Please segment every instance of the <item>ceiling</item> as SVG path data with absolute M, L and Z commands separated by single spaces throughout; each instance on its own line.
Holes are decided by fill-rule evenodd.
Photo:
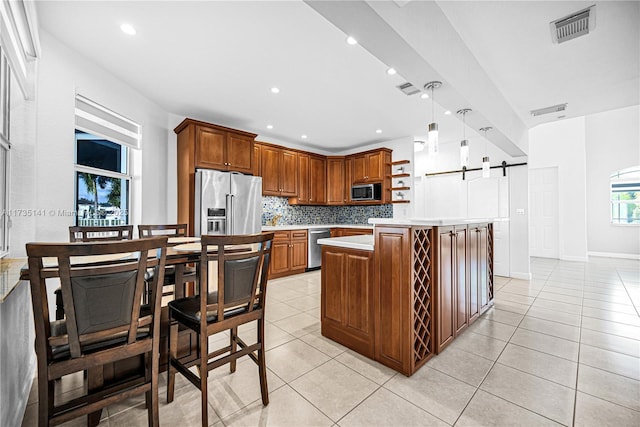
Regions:
M 138 90 L 168 112 L 258 133 L 261 138 L 333 152 L 408 136 L 426 138 L 426 126 L 435 114 L 443 143 L 460 141 L 463 127 L 454 111 L 469 107 L 467 138 L 480 138 L 474 129 L 489 125 L 497 129 L 488 139 L 513 157 L 525 153 L 521 137 L 531 126 L 558 119 L 555 114 L 532 119 L 529 110 L 568 102 L 567 118 L 638 104 L 640 95 L 640 25 L 640 2 L 597 2 L 596 29 L 592 34 L 559 45 L 551 43 L 549 22 L 593 4 L 581 2 L 503 2 L 323 2 L 275 1 L 241 2 L 205 1 L 79 2 L 37 1 L 39 25 L 45 31 Z M 430 80 L 443 80 L 443 87 L 435 92 L 434 112 L 431 100 L 403 94 L 395 87 L 408 81 L 420 89 Z M 137 29 L 136 36 L 126 36 L 118 27 L 127 21 Z M 346 33 L 355 35 L 360 44 L 346 44 Z M 391 64 L 399 73 L 391 76 L 385 72 Z M 281 89 L 277 95 L 270 92 L 272 86 Z

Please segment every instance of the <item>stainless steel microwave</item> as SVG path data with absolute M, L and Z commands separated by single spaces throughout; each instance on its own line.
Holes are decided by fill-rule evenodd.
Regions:
M 351 188 L 351 201 L 378 201 L 382 200 L 382 183 L 376 183 L 372 184 L 353 185 Z

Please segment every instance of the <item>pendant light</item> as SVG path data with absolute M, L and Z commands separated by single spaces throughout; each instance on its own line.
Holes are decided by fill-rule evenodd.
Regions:
M 428 148 L 429 154 L 436 154 L 438 151 L 438 126 L 434 118 L 434 89 L 440 88 L 442 84 L 440 81 L 432 81 L 427 83 L 424 87 L 424 89 L 431 90 L 432 110 L 432 120 L 428 127 Z
M 466 123 L 465 118 L 467 113 L 473 110 L 466 108 L 457 111 L 457 114 L 462 114 L 463 126 L 463 138 L 460 144 L 460 163 L 462 168 L 467 168 L 469 165 L 469 146 L 468 141 L 466 138 Z
M 490 159 L 487 153 L 487 144 L 486 133 L 491 130 L 492 130 L 492 127 L 482 127 L 484 128 L 480 128 L 480 131 L 484 132 L 485 138 L 485 156 L 483 157 L 482 164 L 482 177 L 485 178 L 490 178 Z

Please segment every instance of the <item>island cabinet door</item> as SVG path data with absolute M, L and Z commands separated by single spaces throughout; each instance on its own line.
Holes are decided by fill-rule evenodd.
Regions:
M 454 231 L 455 247 L 454 259 L 455 275 L 454 280 L 455 284 L 456 330 L 456 335 L 463 331 L 468 325 L 470 292 L 467 274 L 467 226 L 456 226 Z
M 410 229 L 406 228 L 383 227 L 375 226 L 375 262 L 377 271 L 375 285 L 375 306 L 376 310 L 375 321 L 376 338 L 375 347 L 375 359 L 384 364 L 406 375 L 411 375 L 412 357 L 412 339 L 413 333 L 412 314 L 411 261 L 411 244 Z
M 373 252 L 329 247 L 323 247 L 321 316 L 322 334 L 372 359 L 374 355 L 373 282 Z
M 454 339 L 456 330 L 456 308 L 455 299 L 456 289 L 455 276 L 456 272 L 455 265 L 455 233 L 453 227 L 440 227 L 438 230 L 438 239 L 437 243 L 438 253 L 437 261 L 438 269 L 438 277 L 436 317 L 437 323 L 436 337 L 437 343 L 437 352 L 439 352 Z

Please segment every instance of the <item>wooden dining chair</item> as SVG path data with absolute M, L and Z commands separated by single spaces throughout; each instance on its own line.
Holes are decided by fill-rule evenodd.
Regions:
M 133 239 L 133 225 L 119 225 L 117 226 L 73 226 L 69 227 L 70 242 L 87 242 L 108 241 L 129 240 Z
M 200 284 L 199 295 L 175 300 L 169 303 L 170 334 L 167 397 L 168 402 L 173 402 L 176 370 L 201 391 L 201 409 L 202 425 L 206 427 L 208 419 L 207 388 L 208 371 L 229 363 L 231 372 L 235 372 L 237 358 L 247 355 L 257 364 L 263 405 L 268 405 L 268 391 L 266 373 L 264 334 L 264 318 L 268 271 L 273 233 L 228 236 L 222 235 L 205 235 L 201 236 Z M 197 333 L 198 351 L 196 360 L 177 357 L 179 327 L 185 327 Z M 249 345 L 238 337 L 238 326 L 253 321 L 257 321 L 257 342 Z M 209 352 L 207 337 L 226 330 L 230 330 L 230 341 L 229 346 Z M 198 375 L 190 370 L 192 366 L 198 366 Z M 210 276 L 214 285 L 208 286 Z
M 184 224 L 165 224 L 143 225 L 138 225 L 138 234 L 140 238 L 162 235 L 170 237 L 187 237 L 188 224 Z M 182 279 L 180 284 L 176 284 L 176 268 L 173 266 L 168 266 L 165 271 L 164 286 L 183 286 L 187 283 L 192 282 L 196 282 L 197 278 L 197 273 L 196 268 L 183 265 Z M 170 290 L 163 290 L 163 296 L 168 296 L 174 293 Z M 179 295 L 185 295 L 183 290 Z M 170 242 L 168 245 L 173 246 Z
M 133 238 L 133 225 L 123 225 L 119 226 L 69 226 L 69 242 L 93 242 L 106 241 L 129 240 Z M 57 288 L 54 292 L 56 306 L 55 319 L 59 320 L 64 318 L 64 310 L 62 298 L 61 288 Z
M 158 386 L 161 296 L 160 291 L 166 259 L 166 236 L 132 241 L 88 243 L 30 243 L 26 245 L 36 337 L 38 384 L 39 426 L 56 425 L 84 415 L 88 415 L 138 394 L 145 393 L 149 426 L 158 426 Z M 88 371 L 86 393 L 63 403 L 55 402 L 54 380 L 84 370 Z M 104 381 L 104 368 L 117 361 L 129 359 L 135 356 L 144 356 L 143 371 L 108 383 Z M 46 289 L 48 281 L 57 281 L 61 283 L 66 319 L 50 322 Z M 144 275 L 148 268 L 155 268 L 150 304 L 143 307 Z

